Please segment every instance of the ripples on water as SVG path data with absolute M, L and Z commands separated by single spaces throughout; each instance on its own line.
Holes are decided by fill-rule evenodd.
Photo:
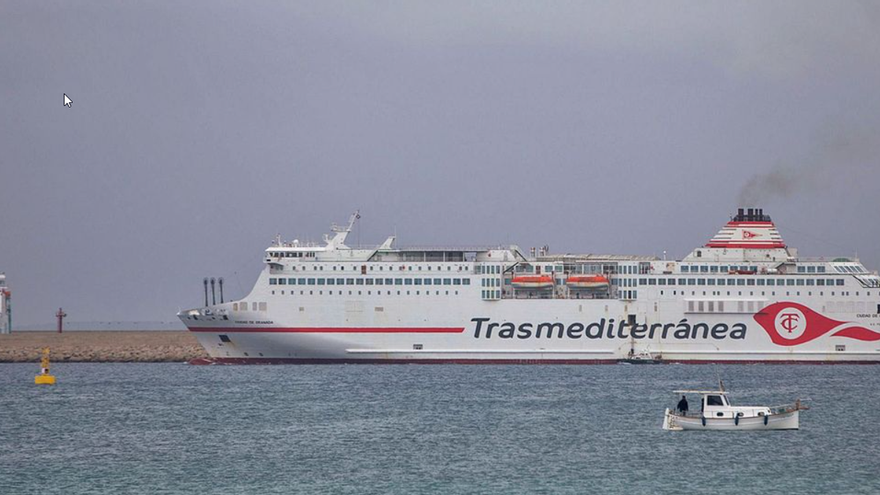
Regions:
M 0 364 L 0 493 L 293 493 L 770 493 L 880 493 L 880 402 L 878 366 L 627 366 L 253 366 L 201 367 L 172 364 L 59 364 L 52 368 L 60 383 L 52 388 L 32 385 L 37 364 Z M 802 413 L 800 431 L 751 433 L 664 432 L 660 429 L 663 410 L 677 401 L 670 391 L 679 387 L 713 387 L 722 376 L 735 404 L 773 405 L 807 397 L 813 410 Z

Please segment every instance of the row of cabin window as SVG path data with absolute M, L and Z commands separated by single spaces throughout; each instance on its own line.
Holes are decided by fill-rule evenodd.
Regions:
M 553 273 L 564 273 L 564 265 L 517 265 L 516 269 L 516 273 L 544 273 L 548 274 Z M 499 273 L 498 271 L 493 273 Z
M 374 265 L 351 265 L 351 271 L 359 271 L 365 274 L 367 270 L 374 271 Z M 401 265 L 399 267 L 399 271 L 412 271 L 414 267 L 413 266 Z M 312 265 L 312 271 L 324 271 L 324 265 Z M 309 266 L 300 266 L 300 271 L 308 271 Z M 338 271 L 344 271 L 346 270 L 345 266 L 338 266 Z M 297 265 L 291 265 L 291 271 L 297 271 Z M 458 271 L 463 271 L 466 267 L 458 265 Z M 379 271 L 384 271 L 385 265 L 379 265 Z M 432 266 L 428 265 L 426 267 L 427 271 L 432 271 Z M 442 266 L 437 266 L 435 271 L 442 271 Z M 417 266 L 415 270 L 422 271 L 422 266 Z M 447 271 L 452 271 L 453 266 L 447 266 Z M 337 266 L 333 265 L 332 270 L 337 272 Z M 389 271 L 393 271 L 394 267 L 388 265 Z
M 252 302 L 251 311 L 267 311 L 267 302 Z M 233 310 L 236 311 L 240 310 L 243 311 L 248 311 L 248 302 L 242 302 L 240 303 L 233 303 Z
M 711 295 L 712 296 L 723 296 L 722 291 L 711 291 L 707 294 L 705 290 L 701 292 L 703 296 Z M 685 290 L 677 291 L 673 290 L 671 295 L 675 296 L 679 294 L 683 296 L 687 295 Z M 731 291 L 726 291 L 727 296 L 735 295 L 738 296 L 744 296 L 743 291 L 737 291 L 736 294 L 732 294 Z M 850 291 L 840 291 L 838 295 L 849 297 L 852 295 Z M 813 291 L 807 291 L 805 296 L 813 297 Z M 801 295 L 801 291 L 795 291 L 793 295 L 800 297 Z M 834 298 L 837 294 L 837 292 L 831 290 L 830 295 Z M 749 291 L 748 296 L 756 296 L 755 291 Z M 760 296 L 767 296 L 767 291 L 760 291 Z M 825 292 L 823 291 L 818 292 L 818 296 L 823 297 L 825 296 Z M 792 295 L 791 291 L 785 291 L 785 296 L 788 297 Z M 770 296 L 777 296 L 775 289 L 774 291 L 770 291 Z M 693 296 L 697 295 L 697 291 L 690 291 L 690 295 Z M 860 298 L 860 292 L 855 290 L 855 296 Z M 867 297 L 871 297 L 873 293 L 869 292 L 865 292 Z M 663 296 L 666 291 L 661 290 L 659 295 Z M 782 291 L 780 291 L 780 295 L 782 295 Z
M 269 252 L 270 257 L 283 258 L 285 257 L 290 258 L 315 258 L 315 252 Z
M 346 295 L 356 295 L 360 296 L 363 295 L 363 291 L 359 290 L 354 291 L 348 290 Z M 397 289 L 396 294 L 397 296 L 406 295 L 411 295 L 412 291 L 408 290 L 402 291 Z M 454 290 L 451 295 L 449 289 L 442 292 L 444 292 L 446 296 L 453 295 L 459 295 L 459 290 Z M 342 296 L 347 291 L 337 290 L 336 295 Z M 381 290 L 376 290 L 375 295 L 379 296 L 383 295 Z M 307 295 L 315 295 L 315 290 L 309 290 Z M 423 295 L 431 295 L 431 290 L 425 290 Z M 328 290 L 326 295 L 334 295 L 333 290 Z M 414 295 L 421 295 L 423 291 L 416 290 Z M 298 295 L 306 295 L 306 291 L 300 290 Z M 296 291 L 294 290 L 290 290 L 289 295 L 294 296 Z M 324 295 L 324 290 L 319 290 L 317 295 Z M 366 291 L 366 295 L 373 295 L 373 291 Z M 442 295 L 440 291 L 434 291 L 434 295 Z M 392 295 L 392 291 L 386 291 L 386 295 Z M 280 291 L 280 295 L 285 295 L 285 290 Z M 272 290 L 270 294 L 275 295 L 275 290 Z
M 368 285 L 451 285 L 470 285 L 470 279 L 466 278 L 433 278 L 435 279 L 427 278 L 423 279 L 419 278 L 398 278 L 394 279 L 390 278 L 326 278 L 269 278 L 269 285 Z
M 482 298 L 485 299 L 500 299 L 501 297 L 501 292 L 496 290 L 483 290 L 482 293 Z
M 477 274 L 500 274 L 502 266 L 497 265 L 481 265 L 476 267 L 477 270 Z
M 687 312 L 725 312 L 725 301 L 687 301 Z M 753 313 L 762 307 L 763 303 L 756 301 L 728 301 L 728 312 L 734 312 L 732 305 L 736 304 L 736 308 L 735 312 L 742 313 L 746 312 Z
M 723 265 L 721 266 L 714 265 L 710 266 L 705 265 L 698 266 L 681 265 L 681 273 L 726 273 L 730 271 L 734 271 L 738 270 L 758 272 L 758 266 L 738 266 L 734 265 L 728 266 Z
M 642 263 L 638 265 L 621 265 L 615 270 L 612 264 L 611 268 L 610 266 L 612 272 L 617 272 L 624 275 L 629 274 L 648 274 L 650 271 L 650 263 Z
M 793 279 L 751 278 L 708 279 L 678 278 L 677 285 L 686 285 L 755 286 L 845 286 L 845 279 Z M 667 285 L 674 286 L 676 283 L 676 279 L 670 278 L 639 278 L 639 285 Z
M 849 312 L 864 313 L 872 308 L 872 303 L 861 301 L 856 302 L 852 301 L 835 301 L 831 302 L 827 302 L 824 311 L 831 313 L 840 313 Z M 725 301 L 687 301 L 688 312 L 725 312 Z M 736 301 L 736 312 L 742 313 L 744 312 L 753 313 L 762 307 L 765 303 L 758 301 Z M 735 302 L 734 301 L 728 301 L 728 310 L 733 309 L 729 306 Z M 880 312 L 880 306 L 878 306 L 878 312 Z
M 693 266 L 681 265 L 681 273 L 726 273 L 730 271 L 735 271 L 740 270 L 758 272 L 758 266 L 738 266 L 734 265 L 728 266 Z M 797 266 L 797 273 L 826 273 L 826 268 L 823 266 Z

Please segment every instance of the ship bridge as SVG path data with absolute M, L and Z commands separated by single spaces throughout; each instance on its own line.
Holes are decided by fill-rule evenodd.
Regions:
M 324 235 L 324 245 L 296 240 L 284 242 L 279 234 L 269 247 L 265 249 L 265 263 L 280 268 L 285 261 L 313 261 L 322 262 L 345 261 L 368 262 L 458 262 L 507 261 L 524 261 L 525 257 L 516 246 L 505 247 L 495 246 L 425 246 L 395 247 L 396 236 L 389 236 L 382 244 L 375 246 L 353 248 L 346 245 L 345 240 L 352 230 L 355 222 L 361 217 L 356 210 L 351 216 L 348 223 L 343 226 L 333 224 L 331 228 L 332 235 Z

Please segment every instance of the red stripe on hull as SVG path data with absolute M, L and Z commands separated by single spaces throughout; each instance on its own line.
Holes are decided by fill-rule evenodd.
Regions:
M 695 360 L 663 360 L 663 363 L 674 364 L 752 364 L 775 365 L 876 365 L 880 364 L 880 356 L 876 360 L 868 361 L 832 361 L 810 360 L 787 360 L 783 361 L 779 360 L 713 360 L 709 361 Z
M 277 327 L 261 328 L 239 327 L 193 327 L 188 329 L 193 332 L 240 333 L 462 333 L 465 329 L 462 327 L 455 328 L 443 327 L 309 327 L 287 328 Z
M 258 365 L 279 365 L 283 364 L 306 365 L 363 364 L 454 364 L 487 365 L 589 365 L 620 364 L 618 359 L 596 359 L 590 360 L 568 359 L 555 360 L 541 359 L 390 359 L 309 359 L 287 358 L 227 358 L 217 358 L 193 360 L 189 364 Z M 880 359 L 873 361 L 814 361 L 806 360 L 784 361 L 762 360 L 713 360 L 709 361 L 689 360 L 663 360 L 660 364 L 739 364 L 800 365 L 804 364 L 815 365 L 876 365 L 880 364 Z
M 241 364 L 247 365 L 252 364 L 296 364 L 303 365 L 326 364 L 501 364 L 505 365 L 560 364 L 617 364 L 617 359 L 591 360 L 563 359 L 557 360 L 540 359 L 536 360 L 528 359 L 403 359 L 338 359 L 258 358 L 235 358 L 226 357 L 222 358 L 211 358 L 212 364 L 222 364 L 226 365 Z M 202 362 L 190 364 L 208 364 Z

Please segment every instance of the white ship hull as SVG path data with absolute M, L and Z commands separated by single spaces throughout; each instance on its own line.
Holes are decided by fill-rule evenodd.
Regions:
M 179 316 L 217 363 L 613 363 L 634 355 L 650 355 L 663 362 L 808 363 L 880 363 L 880 278 L 856 262 L 799 260 L 794 250 L 785 247 L 768 217 L 752 222 L 740 212 L 710 243 L 678 262 L 645 257 L 545 256 L 526 258 L 516 247 L 475 250 L 398 250 L 391 247 L 393 237 L 375 249 L 350 249 L 342 243 L 348 230 L 342 229 L 323 248 L 278 242 L 266 250 L 266 266 L 250 294 L 243 299 L 180 312 Z M 589 294 L 565 287 L 566 278 L 575 273 L 594 273 L 598 270 L 611 280 L 606 292 Z M 547 290 L 518 289 L 510 284 L 514 273 L 550 275 L 555 287 Z
M 461 302 L 444 307 L 426 307 L 415 301 L 374 299 L 358 301 L 359 311 L 346 310 L 347 300 L 293 303 L 266 315 L 245 313 L 229 320 L 185 321 L 208 352 L 218 362 L 286 362 L 515 363 L 612 363 L 627 357 L 631 352 L 658 355 L 663 362 L 772 362 L 827 363 L 880 362 L 880 351 L 876 342 L 841 342 L 841 338 L 825 337 L 793 348 L 776 346 L 751 315 L 691 315 L 669 308 L 641 319 L 646 327 L 635 340 L 630 328 L 618 329 L 618 323 L 634 310 L 633 305 L 611 300 L 512 300 L 467 302 L 468 295 L 461 294 Z M 512 322 L 518 331 L 523 324 L 532 323 L 531 335 L 524 339 L 525 331 L 501 334 L 501 323 Z M 535 332 L 540 323 L 550 323 L 552 327 L 542 326 L 541 337 Z M 731 337 L 733 327 L 746 330 Z M 609 335 L 609 322 L 612 318 L 614 327 Z M 285 307 L 295 314 L 284 316 Z

